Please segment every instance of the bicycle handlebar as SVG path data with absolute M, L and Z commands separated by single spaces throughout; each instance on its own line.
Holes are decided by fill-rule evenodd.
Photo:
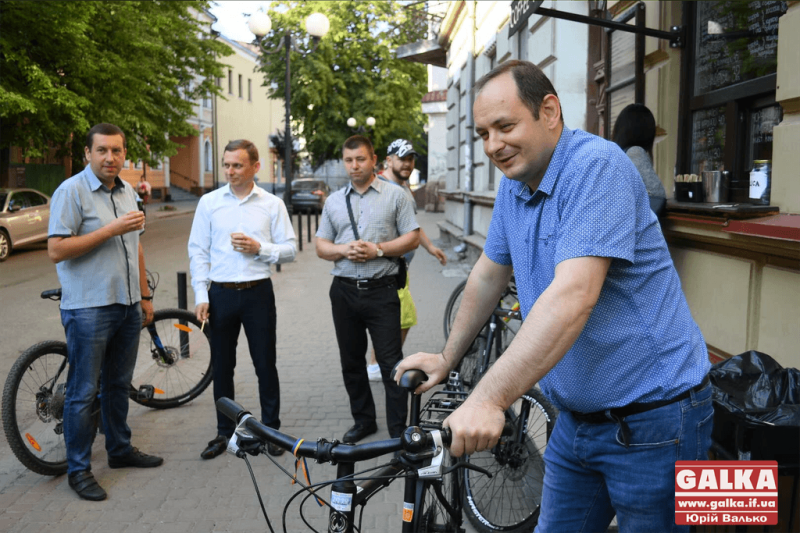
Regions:
M 321 438 L 314 444 L 266 426 L 235 401 L 222 397 L 216 403 L 217 409 L 223 414 L 245 428 L 260 443 L 271 443 L 291 452 L 297 456 L 316 459 L 318 463 L 358 462 L 378 457 L 401 450 L 418 453 L 435 447 L 435 440 L 430 432 L 414 426 L 407 428 L 401 437 L 360 444 L 345 444 L 335 441 L 331 442 Z M 450 443 L 451 436 L 449 428 L 442 428 L 441 433 L 441 442 L 447 447 Z M 236 453 L 236 449 L 231 449 L 229 444 L 229 451 Z
M 43 299 L 60 300 L 62 293 L 62 288 L 47 290 L 42 292 L 40 296 Z

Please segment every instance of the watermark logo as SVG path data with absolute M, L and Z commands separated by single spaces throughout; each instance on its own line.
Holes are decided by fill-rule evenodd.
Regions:
M 774 525 L 778 523 L 777 461 L 677 461 L 675 468 L 675 501 L 676 525 L 722 524 L 751 524 Z

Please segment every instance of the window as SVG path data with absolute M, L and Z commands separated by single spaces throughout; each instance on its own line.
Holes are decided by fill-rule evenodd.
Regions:
M 605 108 L 607 117 L 605 124 L 605 137 L 610 139 L 613 132 L 613 128 L 617 118 L 622 110 L 629 105 L 637 102 L 644 103 L 644 73 L 643 69 L 644 53 L 644 36 L 634 34 L 629 32 L 612 30 L 607 32 L 607 53 L 605 59 L 606 63 L 607 83 L 605 92 L 606 102 Z M 645 7 L 634 6 L 618 16 L 614 20 L 621 23 L 632 24 L 637 15 L 644 26 Z
M 209 172 L 213 170 L 213 160 L 212 147 L 210 142 L 207 139 L 204 144 L 204 153 L 205 171 Z
M 232 70 L 228 69 L 228 93 L 232 95 L 233 93 L 233 79 Z
M 134 168 L 134 169 L 138 170 L 142 169 L 142 162 L 143 161 L 139 160 L 135 163 Z
M 684 58 L 688 60 L 688 86 L 682 91 L 681 136 L 677 173 L 699 174 L 703 171 L 720 170 L 730 172 L 729 202 L 745 202 L 749 196 L 749 174 L 755 160 L 772 160 L 772 129 L 782 120 L 782 107 L 775 102 L 777 59 L 778 20 L 787 11 L 787 3 L 779 1 L 758 2 L 690 2 L 692 26 L 690 30 L 691 40 L 684 51 Z
M 162 168 L 162 160 L 158 160 L 156 164 L 150 168 L 154 169 L 152 170 L 161 170 Z
M 243 97 L 243 93 L 242 74 L 238 75 L 238 97 L 241 98 Z
M 209 110 L 212 106 L 211 101 L 211 97 L 210 93 L 206 93 L 203 98 L 203 107 Z
M 123 168 L 125 169 L 129 169 L 130 167 L 130 162 L 129 160 L 125 160 L 123 164 Z
M 247 80 L 248 90 L 248 101 L 252 101 L 252 80 L 250 79 Z

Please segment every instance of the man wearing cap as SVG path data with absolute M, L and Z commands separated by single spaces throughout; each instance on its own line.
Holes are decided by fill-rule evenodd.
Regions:
M 410 142 L 405 139 L 396 139 L 387 147 L 386 168 L 379 177 L 402 188 L 413 206 L 415 215 L 417 214 L 417 208 L 416 201 L 408 185 L 408 181 L 414 169 L 417 154 Z M 401 338 L 403 345 L 411 326 L 415 326 L 417 322 L 415 305 L 409 290 L 410 278 L 404 287 L 398 290 L 401 306 Z M 421 226 L 419 232 L 421 246 L 438 260 L 442 265 L 446 265 L 447 259 L 445 253 L 433 244 Z M 368 368 L 369 377 L 371 381 L 379 381 L 381 377 L 380 370 L 373 350 Z M 415 249 L 402 256 L 410 267 L 414 255 Z
M 371 141 L 364 136 L 356 135 L 345 140 L 342 158 L 351 183 L 332 194 L 325 203 L 316 235 L 316 250 L 319 257 L 334 263 L 334 280 L 329 292 L 345 387 L 349 396 L 351 411 L 355 424 L 344 434 L 343 441 L 353 443 L 377 432 L 376 411 L 364 362 L 368 330 L 375 349 L 385 389 L 388 433 L 392 437 L 399 437 L 406 427 L 408 410 L 408 394 L 391 379 L 391 370 L 402 358 L 402 350 L 397 275 L 399 271 L 398 258 L 417 247 L 419 242 L 419 230 L 411 203 L 401 189 L 376 177 L 374 170 L 377 160 Z

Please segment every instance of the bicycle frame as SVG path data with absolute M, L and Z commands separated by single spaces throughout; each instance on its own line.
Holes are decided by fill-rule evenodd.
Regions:
M 389 465 L 376 472 L 373 478 L 358 484 L 351 479 L 355 469 L 355 462 L 337 464 L 337 480 L 331 487 L 331 511 L 329 515 L 328 533 L 354 533 L 356 507 L 365 505 L 372 495 L 391 484 L 401 473 L 415 470 L 412 466 Z M 401 533 L 413 533 L 421 530 L 422 514 L 415 511 L 423 509 L 424 490 L 430 481 L 413 476 L 407 476 L 405 482 L 402 524 Z M 420 425 L 420 412 L 421 396 L 412 394 L 410 427 Z M 446 504 L 452 508 L 446 510 L 456 522 L 458 527 L 462 525 L 461 502 L 458 497 Z M 449 454 L 439 441 L 439 445 L 443 451 L 435 458 L 438 462 L 430 467 L 431 470 L 440 472 L 445 456 L 449 458 Z M 460 487 L 462 474 L 460 470 L 455 473 Z M 461 494 L 456 489 L 455 494 Z

